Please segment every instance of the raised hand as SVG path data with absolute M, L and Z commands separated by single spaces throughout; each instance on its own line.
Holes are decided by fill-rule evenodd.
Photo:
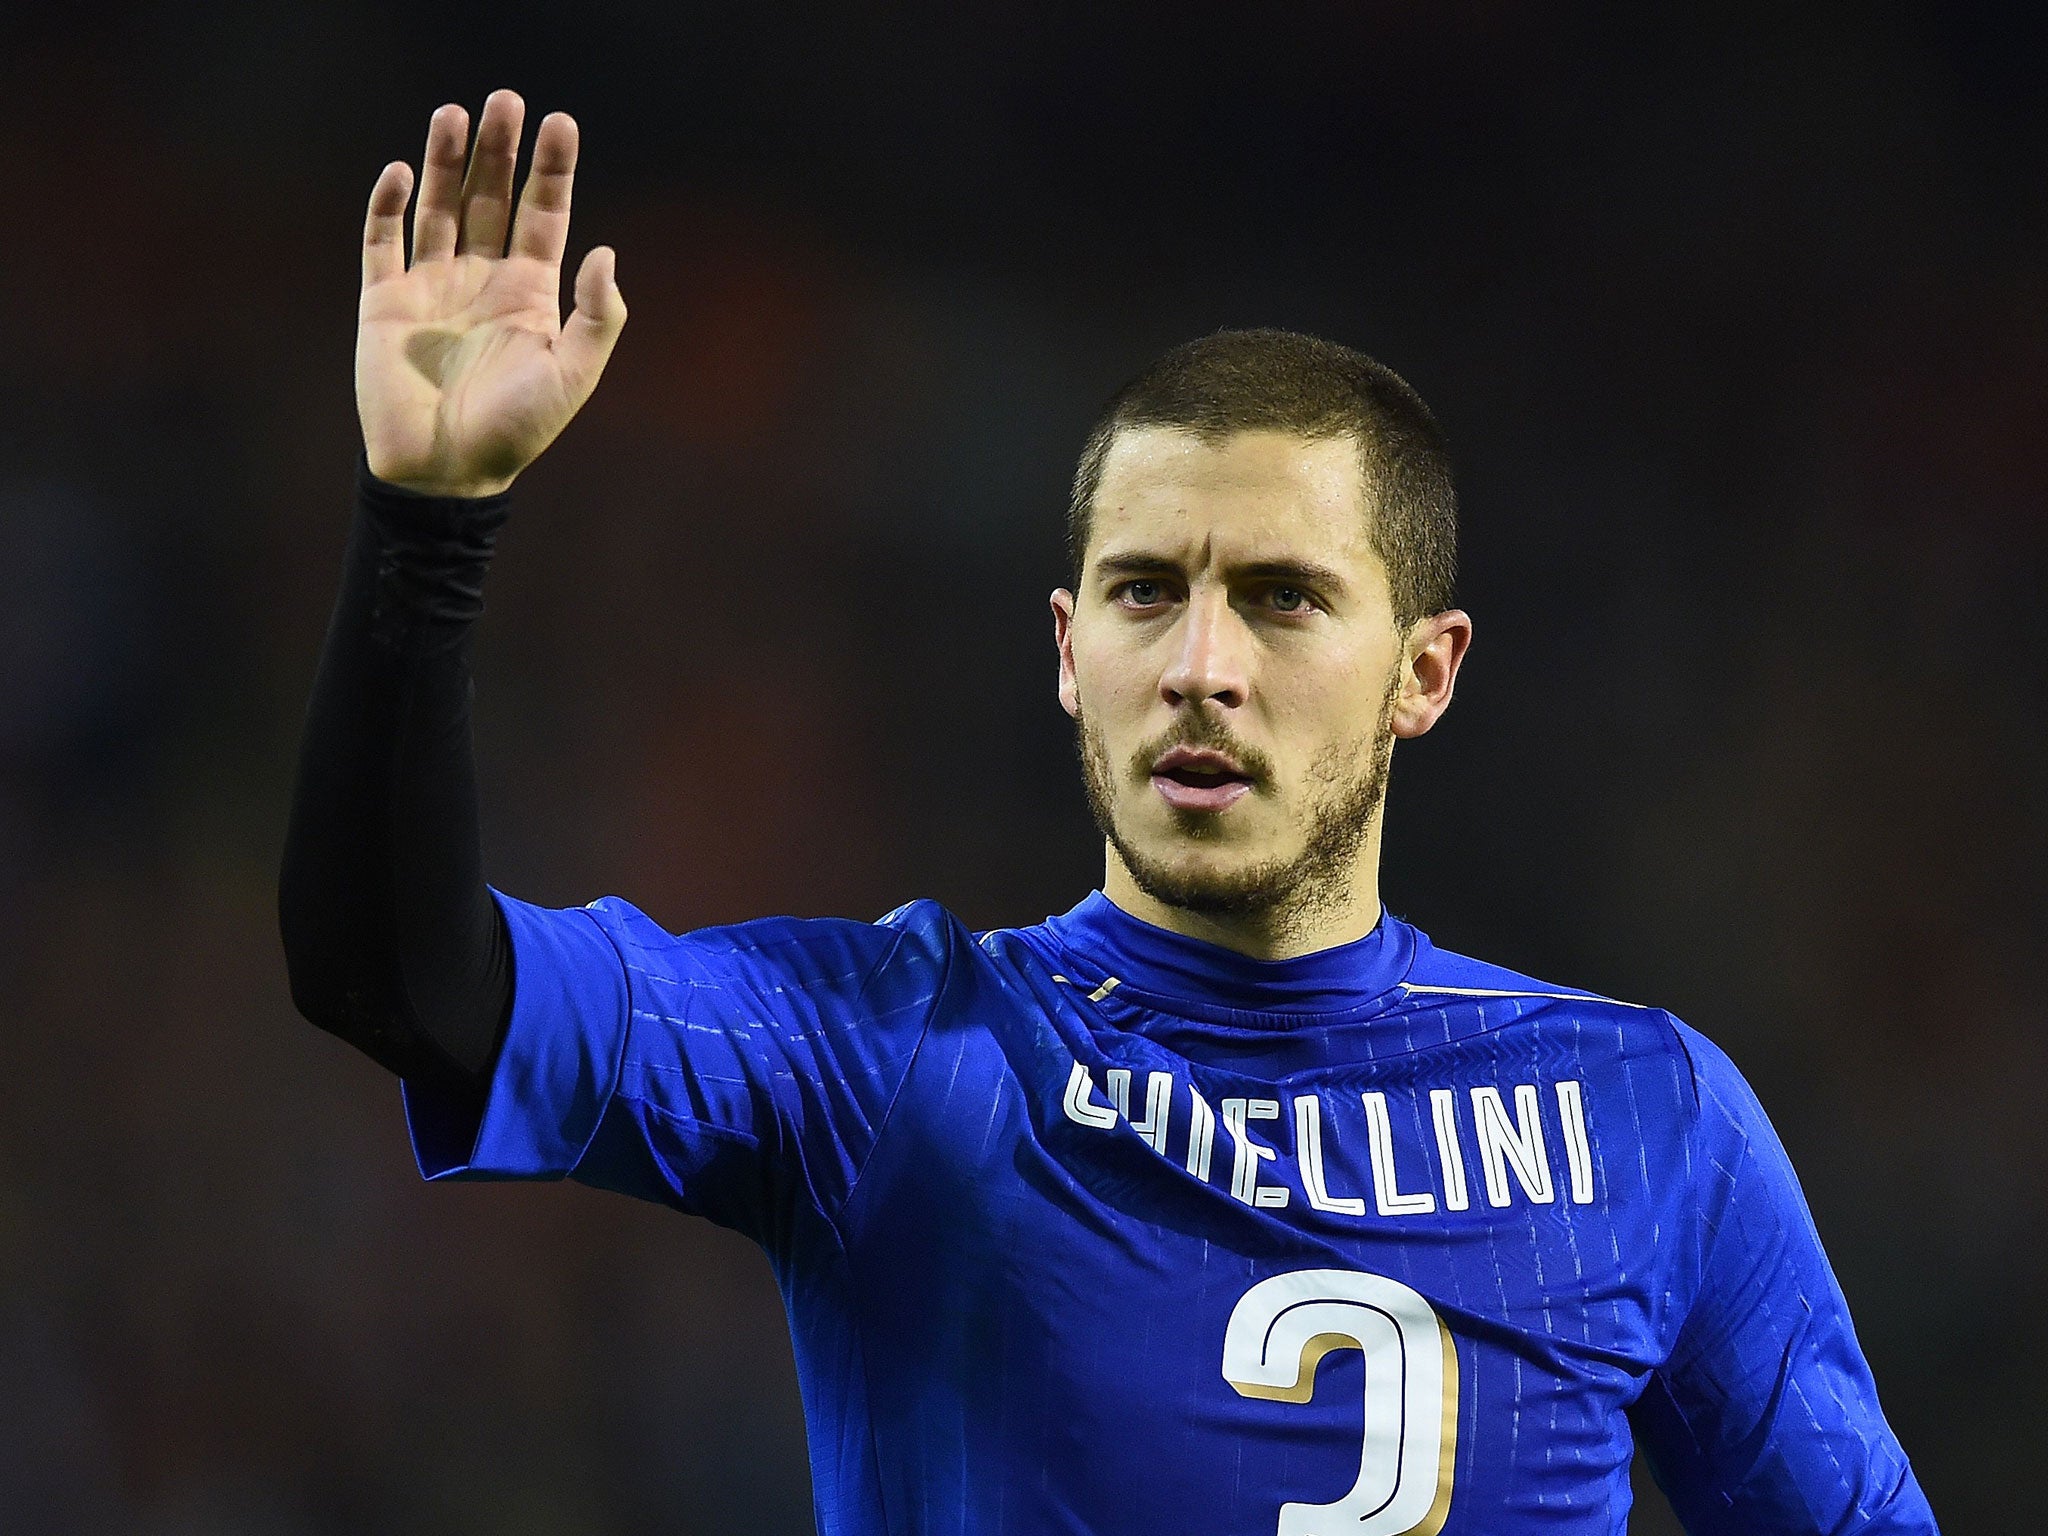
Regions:
M 577 124 L 564 112 L 549 113 L 539 124 L 530 169 L 514 213 L 512 191 L 525 107 L 520 95 L 502 88 L 487 97 L 473 155 L 468 154 L 469 116 L 460 104 L 443 105 L 431 118 L 414 221 L 411 264 L 406 261 L 403 223 L 413 172 L 402 160 L 384 166 L 371 193 L 365 227 L 356 368 L 357 403 L 370 470 L 382 480 L 433 494 L 479 496 L 500 492 L 553 441 L 592 392 L 627 317 L 610 246 L 588 251 L 575 278 L 575 310 L 563 324 L 558 297 L 578 145 Z

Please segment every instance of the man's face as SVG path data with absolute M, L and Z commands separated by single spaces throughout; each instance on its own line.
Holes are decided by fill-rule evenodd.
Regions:
M 1089 800 L 1099 826 L 1139 891 L 1167 905 L 1211 915 L 1295 920 L 1342 905 L 1377 874 L 1377 819 L 1394 736 L 1421 734 L 1442 711 L 1463 645 L 1462 614 L 1422 622 L 1410 636 L 1396 627 L 1385 567 L 1369 543 L 1370 514 L 1357 444 L 1348 438 L 1314 441 L 1275 431 L 1241 432 L 1210 444 L 1180 429 L 1146 428 L 1119 432 L 1105 460 L 1078 592 L 1053 593 L 1062 704 L 1075 719 Z

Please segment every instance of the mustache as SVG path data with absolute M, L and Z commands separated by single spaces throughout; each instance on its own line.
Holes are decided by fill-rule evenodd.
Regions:
M 1255 783 L 1269 779 L 1273 765 L 1266 754 L 1234 738 L 1223 724 L 1204 712 L 1180 717 L 1166 733 L 1141 747 L 1131 758 L 1135 776 L 1141 779 L 1149 777 L 1152 766 L 1164 754 L 1176 747 L 1211 750 L 1228 755 Z

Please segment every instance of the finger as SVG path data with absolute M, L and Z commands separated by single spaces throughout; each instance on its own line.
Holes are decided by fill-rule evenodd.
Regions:
M 611 247 L 601 246 L 593 248 L 582 261 L 575 284 L 576 305 L 554 347 L 567 391 L 579 402 L 588 397 L 612 352 L 628 314 L 616 278 L 616 254 Z
M 524 101 L 514 90 L 502 89 L 492 92 L 485 103 L 463 188 L 459 253 L 499 258 L 504 254 L 517 156 L 523 127 Z
M 410 165 L 395 160 L 384 167 L 372 189 L 366 216 L 362 263 L 363 287 L 403 274 L 406 266 L 404 242 L 404 213 L 411 194 L 413 179 Z
M 451 102 L 436 110 L 430 122 L 418 199 L 414 211 L 412 262 L 440 259 L 454 255 L 460 216 L 460 192 L 466 157 L 469 121 L 465 108 Z
M 572 187 L 578 149 L 578 129 L 573 117 L 556 111 L 544 117 L 537 132 L 531 163 L 517 210 L 511 238 L 510 255 L 540 260 L 559 268 L 566 247 Z

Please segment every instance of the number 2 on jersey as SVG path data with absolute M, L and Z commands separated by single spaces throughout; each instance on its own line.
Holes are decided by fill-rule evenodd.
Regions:
M 1300 1403 L 1311 1400 L 1319 1360 L 1333 1350 L 1355 1348 L 1363 1352 L 1365 1368 L 1363 1443 L 1358 1478 L 1349 1492 L 1332 1504 L 1284 1503 L 1280 1512 L 1277 1536 L 1437 1536 L 1447 1519 L 1455 1461 L 1458 1385 L 1457 1357 L 1450 1334 L 1422 1294 L 1397 1281 L 1370 1273 L 1324 1269 L 1281 1273 L 1254 1286 L 1236 1303 L 1226 1329 L 1221 1374 L 1241 1396 Z

